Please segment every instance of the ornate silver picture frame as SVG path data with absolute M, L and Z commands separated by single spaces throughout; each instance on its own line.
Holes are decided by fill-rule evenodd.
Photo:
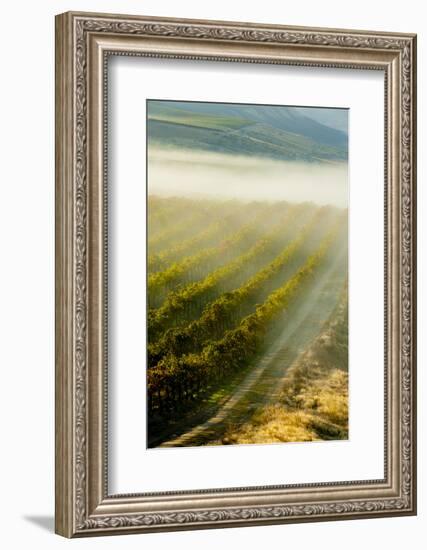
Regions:
M 416 36 L 409 34 L 262 25 L 244 23 L 167 19 L 161 18 L 67 12 L 56 17 L 56 511 L 56 533 L 69 537 L 227 527 L 409 515 L 416 514 L 416 81 Z M 384 220 L 385 236 L 385 366 L 384 479 L 233 488 L 117 495 L 108 491 L 108 441 L 106 273 L 107 268 L 106 219 L 108 57 L 132 56 L 257 64 L 286 65 L 383 71 L 385 84 L 384 103 L 385 140 L 384 144 L 385 188 Z

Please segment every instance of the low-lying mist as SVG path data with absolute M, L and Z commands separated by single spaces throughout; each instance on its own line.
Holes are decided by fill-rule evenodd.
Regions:
M 309 163 L 273 160 L 267 158 L 229 155 L 227 154 L 150 146 L 148 154 L 148 190 L 150 194 L 166 196 L 186 196 L 196 198 L 233 198 L 245 201 L 257 200 L 268 201 L 284 200 L 292 202 L 312 201 L 320 205 L 328 204 L 343 208 L 348 207 L 348 163 Z

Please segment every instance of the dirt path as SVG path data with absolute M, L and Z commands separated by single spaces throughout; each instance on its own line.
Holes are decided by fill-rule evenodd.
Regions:
M 238 386 L 210 418 L 177 437 L 162 443 L 159 447 L 194 446 L 204 445 L 218 441 L 230 425 L 242 424 L 260 407 L 270 402 L 276 401 L 282 387 L 287 370 L 299 355 L 320 331 L 323 325 L 328 319 L 336 306 L 346 273 L 345 266 L 347 256 L 344 250 L 337 257 L 335 262 L 319 273 L 304 296 L 289 313 L 284 329 L 278 336 L 270 347 Z

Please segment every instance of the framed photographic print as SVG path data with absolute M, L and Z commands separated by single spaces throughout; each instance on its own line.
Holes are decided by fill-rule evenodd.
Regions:
M 69 12 L 56 17 L 56 532 L 67 537 L 416 514 L 415 337 L 416 270 L 415 194 L 416 36 L 408 34 L 306 28 Z

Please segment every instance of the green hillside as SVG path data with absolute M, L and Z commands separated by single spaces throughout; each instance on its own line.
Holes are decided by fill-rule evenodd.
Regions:
M 261 156 L 284 160 L 299 160 L 309 162 L 328 160 L 343 161 L 347 160 L 347 136 L 339 131 L 322 125 L 289 108 L 261 107 L 255 110 L 253 106 L 239 106 L 233 105 L 229 108 L 221 104 L 198 104 L 155 101 L 148 101 L 148 111 L 147 132 L 149 145 L 170 146 L 182 148 L 242 155 Z

